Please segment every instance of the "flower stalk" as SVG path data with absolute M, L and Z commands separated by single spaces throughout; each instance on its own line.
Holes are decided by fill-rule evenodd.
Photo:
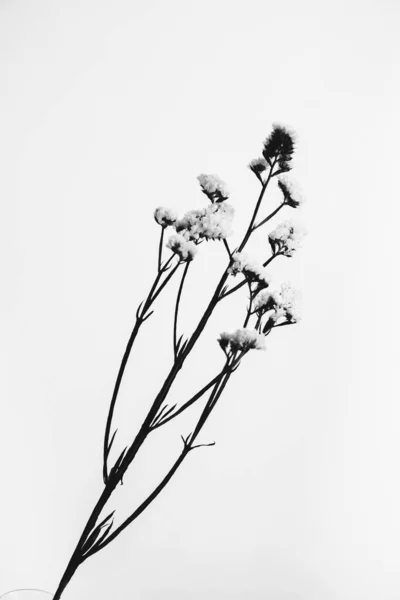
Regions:
M 279 256 L 290 256 L 298 246 L 294 228 L 288 225 L 269 235 L 272 255 L 260 262 L 252 259 L 243 252 L 254 232 L 269 221 L 286 206 L 296 208 L 300 203 L 288 178 L 276 178 L 284 200 L 256 225 L 267 188 L 275 177 L 290 170 L 290 163 L 294 149 L 293 134 L 283 126 L 274 123 L 272 132 L 264 143 L 263 158 L 251 162 L 249 166 L 262 185 L 250 220 L 237 250 L 232 252 L 226 239 L 231 233 L 233 209 L 228 202 L 229 192 L 226 184 L 215 175 L 200 175 L 198 179 L 202 190 L 210 202 L 207 208 L 191 210 L 179 219 L 175 212 L 162 206 L 155 210 L 154 219 L 161 228 L 157 262 L 157 272 L 146 299 L 138 307 L 134 324 L 116 378 L 106 422 L 103 449 L 103 489 L 91 513 L 60 581 L 53 600 L 58 600 L 80 565 L 112 542 L 157 498 L 193 449 L 211 446 L 216 443 L 195 443 L 234 373 L 249 350 L 265 348 L 265 339 L 274 328 L 298 321 L 294 297 L 289 286 L 270 292 L 270 278 L 263 269 Z M 183 264 L 183 270 L 177 293 L 173 315 L 173 361 L 164 382 L 155 397 L 135 437 L 109 468 L 110 453 L 117 436 L 118 428 L 111 434 L 116 403 L 134 343 L 142 326 L 153 313 L 156 300 Z M 183 448 L 164 477 L 144 501 L 119 526 L 114 527 L 114 510 L 101 518 L 106 506 L 142 446 L 153 432 L 177 418 L 205 396 L 204 406 L 190 433 L 182 436 Z M 168 396 L 175 380 L 203 332 L 215 308 L 229 296 L 239 291 L 245 284 L 249 289 L 249 301 L 244 318 L 243 327 L 233 332 L 222 332 L 218 341 L 226 357 L 216 375 L 195 394 L 179 406 L 167 404 Z M 201 317 L 191 334 L 178 336 L 178 322 L 182 301 L 182 294 L 191 263 L 195 258 L 200 246 L 212 241 L 222 242 L 228 256 L 228 261 Z M 238 284 L 229 287 L 230 279 L 237 276 L 244 277 Z M 165 244 L 165 233 L 168 226 L 175 230 Z M 169 258 L 163 263 L 163 248 L 170 250 Z

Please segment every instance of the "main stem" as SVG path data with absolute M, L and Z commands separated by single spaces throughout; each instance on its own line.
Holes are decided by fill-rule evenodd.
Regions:
M 98 518 L 121 478 L 116 474 L 110 474 L 107 483 L 94 508 L 84 529 L 62 577 L 52 600 L 59 600 L 64 590 L 80 565 L 84 562 L 85 558 L 83 556 L 82 548 L 88 536 L 95 526 Z

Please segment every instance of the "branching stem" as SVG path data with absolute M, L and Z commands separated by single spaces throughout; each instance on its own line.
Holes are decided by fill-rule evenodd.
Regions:
M 266 223 L 271 219 L 285 206 L 285 202 L 283 202 L 273 211 L 265 218 L 259 223 L 258 224 L 253 226 L 253 231 L 254 231 Z
M 148 312 L 154 302 L 181 264 L 179 261 L 172 269 L 170 263 L 175 255 L 173 253 L 166 263 L 162 265 L 162 252 L 164 236 L 164 228 L 162 228 L 158 252 L 158 272 L 146 300 L 138 309 L 135 323 L 123 356 L 113 391 L 105 431 L 103 454 L 103 477 L 105 486 L 93 510 L 81 535 L 54 596 L 52 600 L 58 600 L 78 567 L 90 556 L 101 550 L 110 543 L 143 512 L 160 493 L 171 479 L 190 451 L 196 448 L 213 444 L 194 444 L 195 441 L 215 406 L 232 374 L 238 367 L 246 351 L 227 352 L 227 361 L 221 372 L 189 400 L 178 409 L 162 407 L 171 387 L 184 363 L 203 331 L 214 309 L 220 301 L 242 287 L 246 283 L 246 279 L 227 292 L 223 292 L 229 275 L 228 270 L 232 263 L 232 254 L 226 240 L 223 242 L 229 256 L 229 263 L 225 269 L 203 314 L 188 340 L 181 346 L 177 340 L 178 314 L 183 287 L 190 262 L 186 263 L 178 291 L 175 308 L 173 337 L 174 349 L 174 361 L 166 378 L 131 445 L 123 450 L 113 467 L 108 473 L 107 461 L 115 436 L 116 431 L 109 441 L 115 405 L 125 370 L 135 340 L 142 323 L 151 316 L 152 312 Z M 120 525 L 111 533 L 112 517 L 108 516 L 99 525 L 97 522 L 104 508 L 150 432 L 165 424 L 179 415 L 210 389 L 211 393 L 192 433 L 185 438 L 182 452 L 161 482 L 141 505 Z M 278 207 L 272 214 L 256 226 L 255 223 L 265 192 L 273 173 L 277 158 L 270 162 L 269 174 L 262 188 L 249 225 L 237 252 L 242 252 L 254 231 L 275 215 L 282 206 Z M 250 290 L 250 303 L 244 325 L 248 325 L 252 308 L 251 287 Z M 267 266 L 280 252 L 269 258 L 263 265 Z M 162 277 L 170 268 L 169 273 L 162 282 Z
M 229 370 L 221 372 L 218 376 L 214 389 L 200 417 L 194 432 L 184 439 L 184 446 L 180 455 L 161 482 L 138 508 L 98 546 L 88 552 L 86 556 L 88 557 L 102 549 L 110 543 L 140 515 L 155 499 L 166 486 L 191 450 L 200 447 L 214 445 L 214 443 L 208 444 L 201 444 L 194 446 L 193 444 L 212 411 L 228 381 L 230 376 L 237 365 L 237 360 Z
M 224 372 L 224 369 L 216 376 L 198 392 L 178 409 L 173 413 L 163 417 L 154 424 L 151 428 L 153 430 L 159 427 L 164 425 L 171 420 L 175 418 L 196 402 L 203 395 L 217 382 Z

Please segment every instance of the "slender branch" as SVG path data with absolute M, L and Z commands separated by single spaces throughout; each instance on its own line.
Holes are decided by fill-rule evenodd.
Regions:
M 256 225 L 254 225 L 252 231 L 254 231 L 266 223 L 276 215 L 286 204 L 287 203 L 283 202 L 271 213 L 264 219 L 259 223 Z
M 161 408 L 159 413 L 156 416 L 152 424 L 151 425 L 151 429 L 156 429 L 155 425 L 158 424 L 163 417 L 172 412 L 176 406 L 176 404 L 172 407 L 168 408 L 167 404 Z
M 230 250 L 229 245 L 226 239 L 224 237 L 223 242 L 229 257 L 230 259 L 232 256 L 232 254 Z
M 185 439 L 182 435 L 181 437 L 182 441 L 183 441 L 184 445 L 190 445 L 190 450 L 193 450 L 197 448 L 206 447 L 210 447 L 215 445 L 216 443 L 217 442 L 205 443 L 194 445 L 188 444 L 188 440 L 190 437 L 190 433 L 189 436 L 188 435 Z
M 159 241 L 158 260 L 158 272 L 160 272 L 161 268 L 162 257 L 163 241 L 164 237 L 165 227 L 161 227 L 160 239 Z
M 251 284 L 252 283 L 248 282 L 249 294 L 250 294 L 249 303 L 249 308 L 248 306 L 246 317 L 243 326 L 243 328 L 246 328 L 247 326 L 252 313 L 253 296 L 252 295 Z
M 108 414 L 106 424 L 103 448 L 103 480 L 106 484 L 108 477 L 107 461 L 108 457 L 114 437 L 109 443 L 110 434 L 115 406 L 125 369 L 134 343 L 140 328 L 144 321 L 149 315 L 145 316 L 151 305 L 173 275 L 179 264 L 171 271 L 157 292 L 154 293 L 163 274 L 168 268 L 173 256 L 172 254 L 170 258 L 158 272 L 156 276 L 146 300 L 143 305 L 143 308 L 139 307 L 136 317 L 136 321 L 127 344 L 118 372 L 111 400 Z
M 220 298 L 220 299 L 224 299 L 225 298 L 236 291 L 242 287 L 246 284 L 247 280 L 245 277 L 241 282 L 223 294 Z
M 202 428 L 209 417 L 215 405 L 222 393 L 233 371 L 229 370 L 218 382 L 215 387 L 210 397 L 205 406 L 197 424 L 193 432 L 190 436 L 190 444 L 191 446 L 199 434 Z
M 184 411 L 192 405 L 210 389 L 223 375 L 226 367 L 217 375 L 207 384 L 198 392 L 178 409 L 173 413 L 163 417 L 159 420 L 152 426 L 152 430 L 164 425 L 171 420 L 175 418 Z
M 183 288 L 186 276 L 190 265 L 190 263 L 188 260 L 185 265 L 177 295 L 174 315 L 173 336 L 173 341 L 174 357 L 176 358 L 178 350 L 177 339 L 177 330 L 178 320 L 179 306 Z
M 276 252 L 268 259 L 263 263 L 263 267 L 267 267 L 275 258 L 282 255 L 282 253 L 280 252 Z
M 151 299 L 151 304 L 153 303 L 168 283 L 182 263 L 178 262 L 170 271 L 168 275 L 158 289 L 154 294 Z M 163 268 L 164 272 L 165 270 L 165 266 L 171 261 L 169 260 Z
M 242 252 L 245 246 L 253 231 L 253 227 L 266 190 L 270 180 L 272 176 L 273 169 L 277 161 L 277 158 L 275 158 L 270 167 L 269 173 L 265 183 L 264 183 L 255 208 L 249 225 L 245 235 L 242 242 L 239 247 L 238 252 Z
M 110 475 L 104 488 L 93 510 L 81 535 L 73 553 L 69 561 L 52 600 L 59 600 L 63 591 L 80 565 L 86 560 L 87 555 L 83 556 L 82 549 L 89 536 L 95 527 L 100 514 L 113 492 L 119 481 L 118 477 Z

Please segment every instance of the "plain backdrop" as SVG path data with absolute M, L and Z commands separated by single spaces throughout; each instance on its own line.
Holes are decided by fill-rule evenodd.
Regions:
M 308 201 L 300 212 L 287 209 L 271 226 L 288 217 L 300 219 L 310 231 L 303 247 L 292 259 L 281 259 L 269 269 L 275 280 L 289 279 L 303 291 L 303 321 L 268 337 L 268 351 L 249 354 L 228 387 L 200 439 L 217 445 L 193 452 L 161 496 L 118 540 L 83 565 L 64 594 L 65 600 L 108 599 L 394 600 L 400 598 L 400 414 L 398 376 L 399 102 L 399 4 L 394 0 L 357 1 L 159 0 L 1 0 L 0 5 L 1 178 L 1 215 L 0 593 L 22 586 L 54 591 L 102 485 L 102 440 L 110 395 L 137 306 L 147 292 L 155 272 L 159 232 L 152 215 L 156 205 L 172 206 L 181 212 L 206 205 L 196 179 L 199 173 L 216 173 L 228 183 L 236 215 L 232 244 L 239 241 L 260 186 L 246 164 L 258 155 L 274 121 L 282 121 L 298 131 L 299 141 L 292 172 Z M 176 280 L 142 330 L 128 370 L 115 420 L 119 430 L 117 451 L 132 435 L 172 360 L 172 314 Z M 181 450 L 180 434 L 189 434 L 195 411 L 153 437 L 117 495 L 118 520 L 124 518 L 153 487 Z M 240 326 L 246 302 L 245 294 L 219 311 L 172 393 L 182 400 L 217 370 L 224 358 L 215 340 L 220 331 Z M 222 245 L 203 245 L 182 300 L 180 331 L 190 333 L 226 260 Z M 268 255 L 266 232 L 257 246 Z M 272 209 L 279 197 L 272 190 L 268 200 Z

